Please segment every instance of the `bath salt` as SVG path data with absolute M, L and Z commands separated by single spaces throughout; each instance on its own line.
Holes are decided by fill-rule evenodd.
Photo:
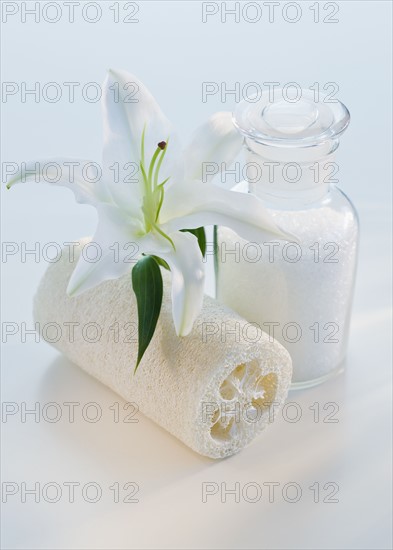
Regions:
M 233 232 L 222 227 L 217 228 L 216 282 L 218 299 L 239 313 L 251 323 L 255 323 L 284 345 L 291 355 L 293 363 L 293 386 L 306 387 L 321 382 L 342 369 L 346 353 L 356 268 L 358 229 L 357 214 L 348 197 L 335 185 L 338 181 L 339 167 L 336 161 L 336 152 L 340 137 L 349 124 L 350 116 L 347 108 L 340 102 L 311 90 L 301 90 L 296 98 L 289 97 L 286 89 L 275 89 L 273 93 L 262 93 L 260 97 L 245 100 L 236 106 L 233 122 L 244 137 L 245 164 L 242 173 L 246 179 L 237 186 L 236 191 L 255 194 L 266 206 L 266 216 L 270 216 L 282 230 L 294 237 L 287 241 L 249 243 L 241 239 Z
M 305 384 L 319 381 L 342 368 L 346 353 L 353 288 L 353 281 L 356 268 L 358 229 L 350 210 L 342 220 L 342 214 L 327 206 L 322 213 L 320 208 L 287 212 L 270 210 L 279 226 L 299 237 L 300 244 L 280 241 L 265 244 L 249 243 L 240 238 L 231 230 L 224 228 L 218 229 L 218 247 L 217 298 L 236 311 L 251 323 L 255 323 L 285 346 L 293 360 L 293 384 Z

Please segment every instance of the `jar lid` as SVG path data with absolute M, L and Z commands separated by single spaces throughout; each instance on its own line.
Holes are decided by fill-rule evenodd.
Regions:
M 260 94 L 258 98 L 252 97 L 244 100 L 238 104 L 233 114 L 234 123 L 243 135 L 261 144 L 289 147 L 310 147 L 337 138 L 348 126 L 350 118 L 349 110 L 340 101 L 332 99 L 325 95 L 318 94 L 319 98 L 315 102 L 315 94 L 313 90 L 302 89 L 300 95 L 300 89 L 296 99 L 288 97 L 288 93 L 284 94 L 282 89 L 275 89 L 274 94 L 268 90 Z

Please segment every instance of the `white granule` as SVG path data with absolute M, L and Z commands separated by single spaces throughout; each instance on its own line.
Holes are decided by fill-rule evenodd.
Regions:
M 345 357 L 356 266 L 358 227 L 353 210 L 348 208 L 347 198 L 340 193 L 334 197 L 334 210 L 329 201 L 322 207 L 290 211 L 270 210 L 280 227 L 298 237 L 300 245 L 278 241 L 273 246 L 268 243 L 251 245 L 226 228 L 218 228 L 219 255 L 218 260 L 217 298 L 249 321 L 259 324 L 263 330 L 268 331 L 287 348 L 293 360 L 293 383 L 301 384 L 324 377 L 341 368 Z

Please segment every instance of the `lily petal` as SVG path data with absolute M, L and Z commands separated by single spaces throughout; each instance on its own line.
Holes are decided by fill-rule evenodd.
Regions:
M 87 248 L 88 244 L 84 248 L 70 279 L 66 292 L 71 296 L 75 296 L 98 285 L 106 280 L 115 279 L 130 271 L 132 267 L 137 261 L 140 255 L 139 241 L 137 235 L 141 228 L 137 220 L 131 221 L 127 214 L 114 205 L 98 205 L 99 220 L 96 232 L 90 244 L 91 252 Z
M 110 200 L 105 191 L 100 174 L 97 170 L 97 165 L 92 161 L 79 159 L 59 158 L 53 158 L 37 161 L 30 161 L 24 164 L 20 169 L 7 184 L 8 189 L 17 183 L 32 182 L 36 182 L 40 181 L 52 185 L 58 185 L 66 187 L 73 191 L 77 202 L 82 203 L 86 203 L 96 206 L 100 201 L 105 202 Z
M 172 175 L 174 165 L 179 157 L 177 143 L 172 127 L 152 95 L 142 82 L 133 75 L 125 71 L 109 70 L 103 86 L 103 99 L 104 139 L 103 162 L 107 186 L 115 202 L 126 210 L 131 201 L 141 203 L 141 192 L 142 176 L 140 168 L 142 135 L 144 134 L 144 151 L 146 171 L 159 142 L 166 141 L 170 136 L 170 143 L 160 170 L 160 182 Z M 115 179 L 114 164 L 119 169 Z
M 260 199 L 250 194 L 231 191 L 223 189 L 213 184 L 194 182 L 188 185 L 182 184 L 173 186 L 168 189 L 165 196 L 165 200 L 160 213 L 160 222 L 165 232 L 169 232 L 185 228 L 192 229 L 208 225 L 221 225 L 232 229 L 241 237 L 251 242 L 261 243 L 266 241 L 279 239 L 297 242 L 297 238 L 281 229 L 276 223 Z
M 153 248 L 146 247 L 144 252 L 156 255 L 165 260 L 168 264 L 171 270 L 172 280 L 172 312 L 176 332 L 178 336 L 185 336 L 189 334 L 192 329 L 193 324 L 201 309 L 203 301 L 204 289 L 204 267 L 202 255 L 196 237 L 190 233 L 177 231 L 169 235 L 175 246 L 175 251 L 172 247 L 166 251 Z
M 229 112 L 219 112 L 211 116 L 206 123 L 197 129 L 190 144 L 184 151 L 185 177 L 185 181 L 200 180 L 204 182 L 210 181 L 217 172 L 221 171 L 222 166 L 229 167 L 241 150 L 243 142 L 243 138 L 234 125 L 232 119 L 232 114 Z

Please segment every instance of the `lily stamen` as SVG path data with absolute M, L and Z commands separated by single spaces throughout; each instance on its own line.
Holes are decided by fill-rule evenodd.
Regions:
M 142 173 L 144 197 L 143 199 L 142 210 L 144 216 L 146 233 L 153 231 L 158 233 L 170 242 L 175 251 L 175 246 L 173 240 L 163 231 L 158 226 L 159 215 L 164 199 L 164 187 L 169 178 L 166 178 L 162 183 L 158 184 L 158 178 L 160 169 L 167 150 L 169 139 L 159 142 L 150 162 L 147 173 L 145 166 L 145 135 L 146 125 L 142 131 L 141 144 L 141 153 L 140 168 Z

